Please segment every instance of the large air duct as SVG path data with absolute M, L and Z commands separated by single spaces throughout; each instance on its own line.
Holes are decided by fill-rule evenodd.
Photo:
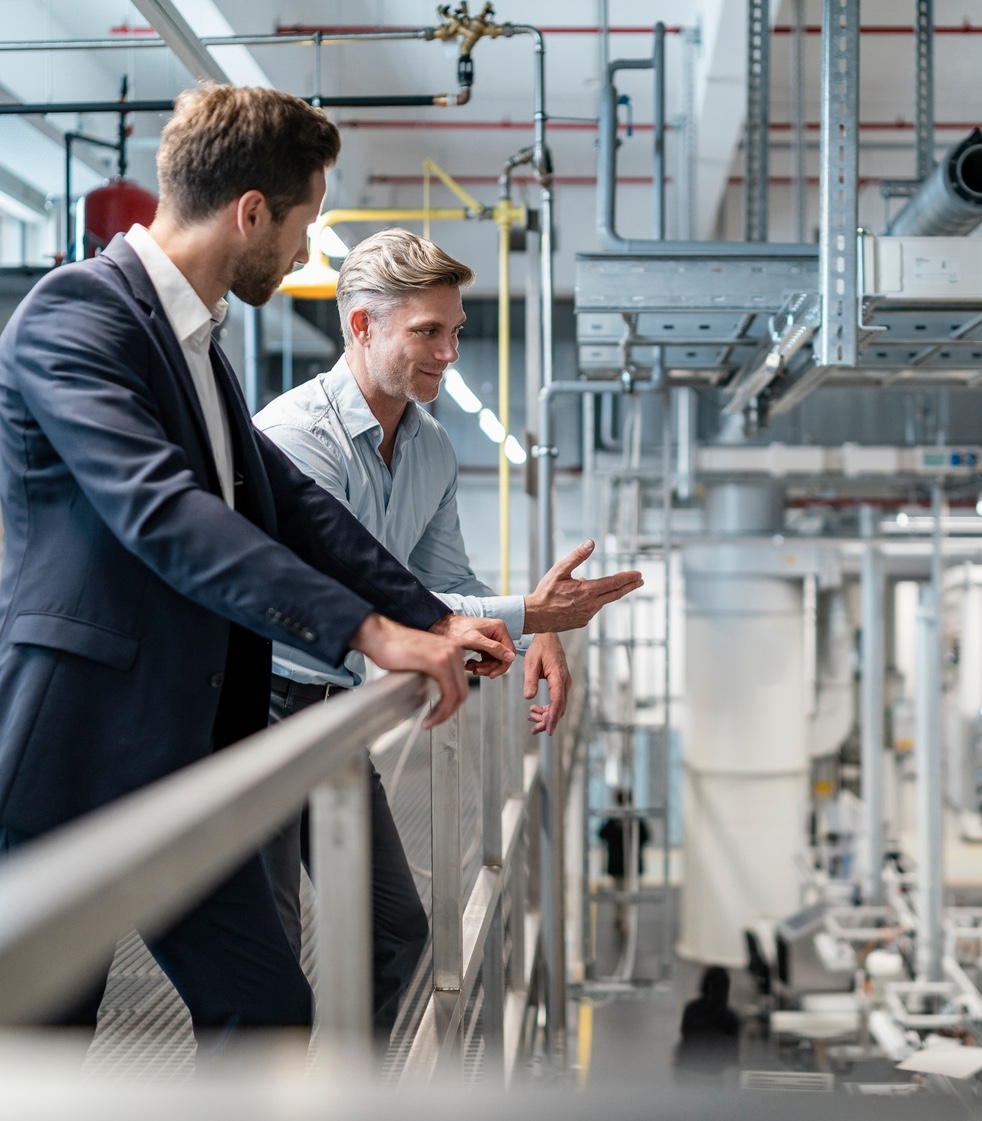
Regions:
M 895 216 L 884 232 L 890 236 L 956 236 L 968 234 L 982 221 L 982 131 L 976 127 L 965 139 L 948 151 L 903 208 Z

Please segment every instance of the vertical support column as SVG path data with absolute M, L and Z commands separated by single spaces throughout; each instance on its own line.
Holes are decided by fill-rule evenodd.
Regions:
M 511 673 L 502 678 L 504 695 L 503 714 L 504 735 L 501 749 L 507 763 L 504 784 L 506 797 L 522 800 L 524 796 L 524 767 L 525 749 L 529 736 L 526 718 L 521 676 Z M 525 927 L 527 874 L 526 865 L 530 831 L 527 823 L 517 844 L 506 889 L 510 892 L 511 951 L 508 972 L 508 988 L 516 991 L 524 989 L 526 962 Z
M 698 396 L 692 387 L 683 386 L 672 389 L 672 397 L 676 443 L 675 489 L 679 502 L 687 502 L 692 499 L 695 483 L 695 460 L 697 440 L 698 408 Z
M 676 198 L 677 236 L 679 240 L 692 240 L 697 202 L 695 193 L 696 183 L 696 164 L 698 149 L 696 98 L 696 72 L 701 41 L 698 27 L 683 29 L 683 69 L 684 129 L 678 166 Z
M 805 49 L 807 37 L 805 14 L 805 0 L 792 0 L 791 102 L 792 122 L 793 207 L 796 240 L 800 243 L 807 241 L 807 153 L 805 79 Z
M 294 382 L 294 352 L 293 329 L 293 297 L 285 294 L 281 296 L 282 338 L 281 392 L 287 392 L 293 388 Z
M 503 679 L 481 678 L 480 686 L 481 757 L 483 866 L 497 869 L 500 876 L 503 859 L 502 842 L 502 725 Z M 504 1014 L 505 992 L 503 907 L 500 899 L 492 916 L 484 950 L 482 966 L 483 988 L 483 1025 L 485 1070 L 490 1084 L 504 1079 Z
M 538 490 L 537 464 L 530 450 L 541 441 L 537 422 L 539 393 L 542 385 L 541 358 L 541 338 L 540 273 L 535 268 L 527 267 L 525 277 L 525 366 L 526 450 L 529 456 L 525 469 L 525 492 L 532 498 L 528 503 L 529 572 L 533 581 L 544 569 L 539 561 L 538 516 L 538 505 L 541 500 Z M 533 245 L 538 249 L 539 233 L 529 229 L 527 261 L 534 261 Z
M 884 666 L 884 584 L 882 554 L 878 545 L 870 544 L 865 547 L 862 562 L 861 592 L 862 600 L 862 661 L 861 714 L 862 740 L 861 756 L 862 776 L 862 796 L 867 809 L 869 825 L 868 883 L 864 885 L 864 896 L 869 903 L 882 903 L 883 830 Z
M 662 975 L 666 978 L 670 976 L 674 957 L 673 935 L 675 928 L 675 909 L 670 887 L 670 861 L 671 847 L 670 826 L 672 813 L 671 794 L 671 579 L 673 497 L 671 471 L 671 432 L 670 391 L 666 391 L 663 398 L 662 451 L 662 507 L 663 511 L 662 544 L 664 582 L 663 587 L 663 784 L 664 788 L 662 828 L 663 832 L 662 875 L 662 938 L 661 955 Z M 639 832 L 639 822 L 635 819 L 632 823 L 632 841 Z M 636 870 L 636 854 L 632 843 L 632 859 Z
M 820 227 L 824 232 L 820 247 L 820 285 L 822 300 L 822 323 L 818 333 L 816 361 L 820 367 L 854 366 L 857 360 L 858 340 L 857 259 L 858 196 L 859 0 L 823 0 L 822 55 Z
M 360 750 L 334 782 L 316 788 L 311 797 L 313 874 L 318 887 L 315 900 L 316 1023 L 320 1029 L 322 1046 L 341 1048 L 345 1062 L 368 1064 L 370 1058 L 371 982 L 370 837 L 366 754 Z
M 244 392 L 250 415 L 258 411 L 259 380 L 259 354 L 261 346 L 261 313 L 260 308 L 244 304 L 244 360 L 243 364 Z
M 933 0 L 917 0 L 915 42 L 916 60 L 915 118 L 916 170 L 917 179 L 923 181 L 934 167 L 934 33 Z
M 916 974 L 919 980 L 941 980 L 941 951 L 939 934 L 943 875 L 941 843 L 940 667 L 936 657 L 939 622 L 933 588 L 922 588 L 917 618 L 917 678 L 915 752 L 917 780 L 917 821 L 918 839 L 917 862 L 917 918 Z
M 769 0 L 749 0 L 748 7 L 747 52 L 747 98 L 745 164 L 745 236 L 747 241 L 762 242 L 767 240 L 767 196 L 768 162 L 770 28 L 769 13 Z
M 462 930 L 461 800 L 460 795 L 460 717 L 458 713 L 431 731 L 431 770 L 432 930 L 434 987 L 439 990 L 460 991 L 463 963 Z
M 941 541 L 942 490 L 940 483 L 935 483 L 932 496 L 933 542 L 931 586 L 922 590 L 917 620 L 917 679 L 915 753 L 917 784 L 918 871 L 916 972 L 919 980 L 941 980 L 941 931 L 943 884 L 943 825 L 941 673 L 941 618 L 942 566 Z
M 564 775 L 559 743 L 552 737 L 544 733 L 539 736 L 540 765 L 542 778 L 541 814 L 541 877 L 542 959 L 545 985 L 546 1043 L 549 1062 L 559 1070 L 566 1069 L 566 991 L 564 877 Z
M 659 21 L 654 28 L 653 60 L 654 82 L 653 173 L 653 237 L 659 241 L 665 238 L 666 221 L 665 125 L 665 24 Z

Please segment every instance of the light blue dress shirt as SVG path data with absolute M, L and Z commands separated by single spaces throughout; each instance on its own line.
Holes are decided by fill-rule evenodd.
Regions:
M 343 356 L 332 369 L 280 396 L 255 416 L 255 425 L 284 450 L 300 469 L 337 497 L 374 536 L 456 614 L 502 619 L 514 641 L 521 639 L 524 623 L 524 597 L 497 595 L 472 571 L 460 530 L 456 500 L 458 463 L 446 430 L 428 413 L 409 401 L 398 430 L 390 470 L 378 450 L 383 434 Z M 348 655 L 343 666 L 332 668 L 286 645 L 274 644 L 274 672 L 301 683 L 358 684 L 364 677 L 364 658 L 354 651 Z

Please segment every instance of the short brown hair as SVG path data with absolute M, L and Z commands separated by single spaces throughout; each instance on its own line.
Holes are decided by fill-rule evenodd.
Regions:
M 161 206 L 168 208 L 179 221 L 190 222 L 208 217 L 249 190 L 259 190 L 265 197 L 274 221 L 281 222 L 288 210 L 306 200 L 314 172 L 334 163 L 341 145 L 338 130 L 322 111 L 293 96 L 272 89 L 228 86 L 207 82 L 181 93 L 176 100 L 174 114 L 163 130 L 157 161 Z
M 351 343 L 348 318 L 353 307 L 364 307 L 376 318 L 382 318 L 405 297 L 423 289 L 445 286 L 458 288 L 468 286 L 474 281 L 474 273 L 468 266 L 451 257 L 432 242 L 401 228 L 389 228 L 361 241 L 346 256 L 340 268 L 336 294 L 342 332 L 346 345 Z

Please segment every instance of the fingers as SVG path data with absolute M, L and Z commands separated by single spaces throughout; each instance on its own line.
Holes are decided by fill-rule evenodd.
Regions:
M 531 705 L 528 718 L 531 725 L 531 735 L 537 735 L 543 732 L 551 733 L 551 729 L 549 726 L 549 706 L 545 706 Z
M 463 703 L 467 695 L 466 679 L 463 666 L 455 655 L 448 659 L 440 659 L 429 671 L 429 675 L 434 678 L 440 691 L 440 697 L 436 705 L 424 719 L 422 726 L 424 730 L 428 730 L 447 720 Z
M 541 662 L 534 654 L 534 648 L 527 652 L 524 662 L 524 698 L 531 700 L 536 695 L 541 674 Z
M 500 662 L 487 658 L 480 659 L 469 659 L 464 666 L 466 671 L 480 677 L 497 678 L 506 672 L 510 667 L 510 663 Z
M 504 665 L 505 669 L 515 659 L 514 649 L 497 640 L 478 634 L 469 637 L 467 644 L 468 648 Z
M 490 660 L 495 665 L 487 667 L 488 676 L 497 676 L 508 668 L 515 656 L 514 645 L 505 625 L 499 620 L 464 616 L 448 615 L 439 619 L 430 630 L 445 636 L 465 650 L 482 655 L 482 662 Z
M 553 565 L 550 573 L 558 576 L 568 576 L 591 555 L 595 547 L 595 543 L 592 539 L 588 539 L 572 550 L 569 555 Z
M 625 571 L 586 581 L 580 581 L 581 585 L 587 585 L 592 591 L 595 596 L 604 598 L 604 602 L 612 601 L 643 585 L 643 578 L 640 572 L 634 571 Z

